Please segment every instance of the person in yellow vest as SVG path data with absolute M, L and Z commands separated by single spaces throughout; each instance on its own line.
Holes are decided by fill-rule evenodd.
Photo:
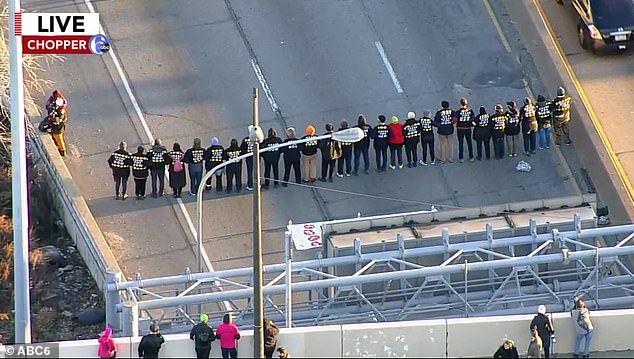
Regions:
M 150 162 L 148 159 L 143 146 L 138 146 L 136 154 L 131 154 L 132 168 L 132 173 L 135 183 L 135 193 L 137 200 L 141 200 L 145 199 L 146 188 L 146 184 L 149 173 L 149 168 Z
M 557 96 L 553 101 L 553 115 L 555 131 L 555 144 L 560 147 L 561 139 L 564 139 L 566 145 L 570 145 L 571 141 L 569 133 L 570 111 L 572 103 L 572 98 L 566 95 L 566 90 L 562 87 L 558 87 Z
M 109 166 L 111 167 L 115 184 L 115 199 L 117 200 L 121 199 L 124 200 L 128 197 L 127 193 L 127 184 L 130 173 L 130 167 L 132 164 L 131 156 L 127 151 L 127 144 L 123 141 L 119 143 L 118 150 L 112 153 L 112 154 L 108 160 Z
M 190 179 L 190 195 L 195 196 L 201 183 L 203 172 L 203 166 L 205 159 L 206 161 L 207 154 L 204 148 L 201 147 L 201 141 L 199 138 L 195 138 L 193 142 L 193 147 L 187 150 L 184 157 L 184 162 L 188 164 L 189 175 Z
M 62 103 L 62 99 L 58 99 L 56 103 L 52 105 L 48 115 L 48 120 L 50 124 L 49 130 L 51 134 L 53 140 L 61 156 L 65 156 L 66 152 L 66 146 L 64 138 L 64 134 L 66 127 L 68 123 L 68 118 L 66 110 L 60 104 L 58 107 L 57 103 Z

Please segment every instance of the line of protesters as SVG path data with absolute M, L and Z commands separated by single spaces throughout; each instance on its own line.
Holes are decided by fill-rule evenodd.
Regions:
M 519 108 L 515 101 L 507 101 L 507 110 L 499 103 L 491 115 L 482 105 L 476 115 L 470 107 L 466 98 L 459 99 L 460 108 L 452 110 L 448 101 L 441 101 L 441 107 L 432 118 L 431 111 L 424 111 L 419 119 L 414 112 L 408 112 L 406 123 L 401 123 L 397 116 L 392 116 L 388 125 L 385 115 L 377 115 L 378 123 L 372 128 L 365 115 L 359 114 L 356 126 L 364 131 L 365 136 L 358 142 L 338 142 L 329 138 L 297 144 L 282 145 L 298 139 L 294 127 L 286 129 L 286 139 L 282 140 L 274 128 L 269 128 L 267 137 L 260 146 L 276 148 L 261 154 L 264 164 L 264 188 L 268 189 L 272 181 L 275 188 L 280 184 L 279 171 L 279 159 L 283 157 L 284 169 L 282 186 L 287 186 L 292 172 L 296 183 L 314 183 L 317 179 L 318 152 L 321 152 L 321 171 L 319 180 L 332 182 L 335 174 L 339 177 L 358 175 L 363 158 L 363 172 L 369 175 L 370 165 L 369 153 L 371 142 L 375 151 L 376 168 L 378 172 L 399 168 L 450 163 L 454 162 L 454 137 L 458 142 L 458 162 L 464 162 L 467 154 L 469 162 L 491 160 L 491 146 L 495 159 L 518 156 L 522 136 L 524 155 L 529 156 L 542 149 L 550 148 L 553 127 L 555 145 L 571 144 L 568 127 L 572 100 L 561 86 L 554 100 L 550 101 L 540 94 L 536 104 L 527 96 Z M 151 197 L 163 197 L 166 167 L 174 198 L 180 197 L 187 182 L 185 168 L 187 164 L 190 181 L 190 194 L 195 197 L 205 171 L 209 171 L 226 161 L 234 160 L 241 155 L 253 152 L 254 143 L 247 135 L 240 143 L 234 137 L 226 149 L 217 137 L 211 137 L 210 147 L 204 149 L 199 138 L 194 139 L 192 147 L 183 152 L 179 143 L 174 143 L 170 152 L 158 138 L 146 154 L 144 146 L 139 146 L 136 153 L 127 153 L 127 143 L 122 142 L 108 160 L 113 172 L 116 199 L 127 199 L 127 182 L 131 171 L 135 181 L 135 194 L 137 199 L 145 199 L 147 177 L 151 177 Z M 223 174 L 226 173 L 226 193 L 232 192 L 234 185 L 237 192 L 242 190 L 242 161 L 236 161 L 215 174 L 215 187 L 218 192 L 223 191 Z M 253 157 L 245 158 L 247 177 L 246 190 L 253 191 Z M 317 137 L 317 128 L 309 124 L 302 139 Z M 334 132 L 334 125 L 329 123 L 325 125 L 325 135 Z M 349 129 L 348 121 L 342 120 L 338 130 Z M 204 184 L 207 191 L 211 190 L 214 184 L 211 178 Z M 420 143 L 422 158 L 418 157 Z

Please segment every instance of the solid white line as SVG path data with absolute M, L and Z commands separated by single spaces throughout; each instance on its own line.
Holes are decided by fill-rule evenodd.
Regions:
M 378 51 L 382 59 L 395 86 L 398 93 L 403 93 L 403 90 L 390 62 L 389 61 L 382 45 L 379 41 L 375 41 L 375 44 Z
M 154 143 L 154 137 L 151 132 L 139 105 L 132 91 L 128 81 L 114 52 L 113 48 L 109 53 L 130 100 L 148 138 L 150 143 Z M 182 212 L 191 233 L 194 239 L 198 238 L 196 230 L 185 206 L 181 199 L 177 197 L 177 202 Z M 214 269 L 203 246 L 202 257 L 209 271 L 213 272 Z M 90 0 L 83 0 L 91 14 L 96 12 Z M 232 306 L 228 301 L 224 301 L 225 310 L 229 311 L 232 310 Z M 169 181 L 169 173 L 167 169 L 165 171 L 167 181 Z M 105 35 L 105 32 L 100 23 L 100 32 Z M 222 291 L 222 287 L 217 288 Z
M 263 75 L 263 74 L 259 65 L 255 60 L 256 59 L 251 59 L 251 63 L 254 71 L 267 98 L 274 113 L 278 112 L 279 107 L 278 106 L 267 82 Z

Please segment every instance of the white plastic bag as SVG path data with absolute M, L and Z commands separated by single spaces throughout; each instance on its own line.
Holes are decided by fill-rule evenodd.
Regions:
M 524 161 L 521 161 L 517 164 L 516 169 L 517 171 L 524 172 L 530 172 L 532 169 L 531 165 L 528 163 Z

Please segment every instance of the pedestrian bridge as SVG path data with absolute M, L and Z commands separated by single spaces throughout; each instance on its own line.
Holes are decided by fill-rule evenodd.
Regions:
M 293 357 L 490 357 L 506 337 L 514 340 L 521 356 L 526 354 L 530 336 L 528 327 L 533 315 L 511 316 L 447 319 L 382 323 L 337 325 L 281 329 L 278 345 L 287 348 Z M 625 310 L 591 311 L 591 317 L 596 331 L 591 343 L 592 356 L 620 356 L 613 351 L 625 351 L 634 349 L 634 342 L 628 334 L 634 332 L 634 308 Z M 560 356 L 570 355 L 573 347 L 575 330 L 569 312 L 551 314 L 556 331 L 556 342 L 553 346 L 553 351 Z M 192 341 L 187 334 L 165 335 L 166 342 L 159 353 L 161 358 L 196 357 Z M 98 340 L 60 342 L 60 358 L 97 357 Z M 118 349 L 118 358 L 138 358 L 137 348 L 141 337 L 116 338 Z M 252 357 L 252 333 L 246 330 L 239 341 L 238 353 L 240 357 Z M 217 340 L 212 346 L 211 357 L 221 357 Z M 587 304 L 592 308 L 592 301 Z

